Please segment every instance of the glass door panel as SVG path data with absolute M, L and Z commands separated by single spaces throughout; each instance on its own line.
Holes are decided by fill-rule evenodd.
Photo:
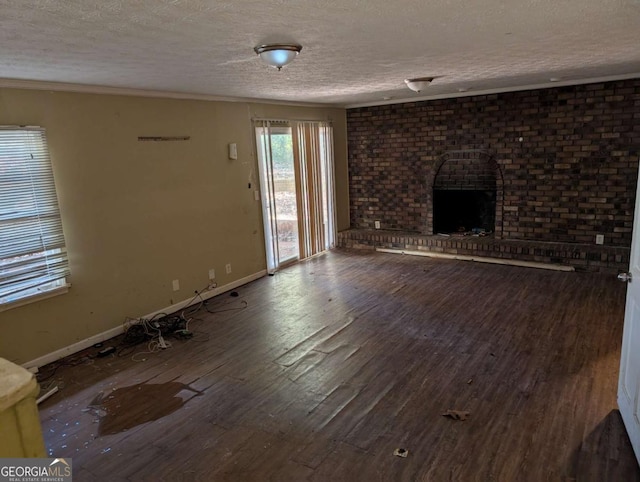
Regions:
M 263 213 L 267 254 L 267 268 L 269 272 L 273 272 L 284 263 L 297 260 L 300 255 L 298 225 L 298 216 L 294 157 L 291 127 L 275 126 L 268 125 L 256 128 L 256 137 L 260 174 L 261 189 L 263 202 Z
M 271 147 L 273 171 L 275 218 L 277 229 L 278 259 L 279 264 L 299 259 L 298 214 L 296 196 L 296 185 L 293 150 L 291 128 L 280 129 L 271 135 Z

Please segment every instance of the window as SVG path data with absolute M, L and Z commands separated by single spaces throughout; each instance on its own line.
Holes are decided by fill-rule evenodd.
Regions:
M 66 278 L 69 272 L 67 255 L 50 159 L 47 146 L 45 129 L 40 128 L 0 127 L 0 311 L 29 301 L 50 296 L 67 290 Z

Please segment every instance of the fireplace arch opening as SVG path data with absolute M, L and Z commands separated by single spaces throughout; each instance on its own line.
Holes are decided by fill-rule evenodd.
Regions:
M 501 232 L 502 189 L 502 178 L 499 167 L 492 157 L 484 151 L 450 151 L 442 157 L 433 179 L 431 194 L 431 234 L 449 234 L 456 233 L 486 235 L 494 233 L 499 239 Z

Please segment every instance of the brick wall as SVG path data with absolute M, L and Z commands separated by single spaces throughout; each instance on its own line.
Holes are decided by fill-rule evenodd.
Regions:
M 383 229 L 394 229 L 429 234 L 432 229 L 432 189 L 436 172 L 454 151 L 475 150 L 483 152 L 495 161 L 503 178 L 497 189 L 503 199 L 495 220 L 501 224 L 502 238 L 577 243 L 594 243 L 596 234 L 605 234 L 605 245 L 630 246 L 640 143 L 640 79 L 578 86 L 351 109 L 347 110 L 351 212 L 351 223 L 353 228 L 372 228 L 378 219 Z
M 433 184 L 433 189 L 452 190 L 496 190 L 496 179 L 500 174 L 490 155 L 482 151 L 474 150 L 469 151 L 448 151 L 446 158 L 439 168 L 435 167 L 435 177 Z

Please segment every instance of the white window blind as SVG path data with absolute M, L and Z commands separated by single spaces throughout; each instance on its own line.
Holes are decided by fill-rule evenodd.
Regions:
M 0 127 L 0 307 L 20 300 L 45 294 L 66 286 L 66 278 L 69 274 L 68 261 L 50 158 L 47 146 L 45 129 L 39 128 Z

